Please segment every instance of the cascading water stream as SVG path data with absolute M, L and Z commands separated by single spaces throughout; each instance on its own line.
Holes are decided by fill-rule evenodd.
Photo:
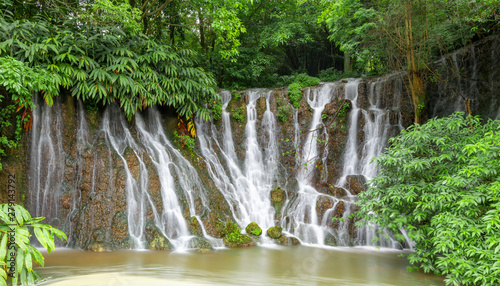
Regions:
M 331 229 L 327 226 L 329 215 L 335 208 L 340 200 L 332 196 L 318 192 L 312 185 L 312 178 L 317 161 L 325 159 L 318 150 L 318 139 L 320 132 L 324 135 L 328 141 L 326 130 L 323 125 L 321 117 L 326 104 L 330 102 L 335 84 L 330 83 L 322 85 L 319 89 L 313 89 L 309 88 L 306 92 L 307 101 L 313 112 L 311 123 L 299 157 L 299 168 L 297 176 L 298 188 L 298 194 L 284 205 L 284 218 L 281 222 L 284 231 L 300 239 L 302 243 L 322 246 L 325 245 L 325 238 L 329 235 L 334 236 L 338 244 L 348 244 L 344 237 L 343 228 L 336 232 Z M 317 209 L 317 204 L 320 199 L 329 201 L 332 206 L 324 215 L 322 219 L 318 216 Z
M 147 125 L 140 114 L 136 114 L 136 126 L 139 133 L 139 139 L 141 143 L 145 148 L 155 167 L 161 184 L 162 206 L 164 210 L 160 214 L 155 208 L 150 196 L 146 196 L 153 210 L 155 223 L 162 232 L 174 245 L 176 249 L 180 249 L 188 247 L 188 241 L 192 237 L 189 233 L 187 224 L 183 216 L 181 205 L 179 203 L 178 189 L 185 196 L 189 209 L 190 217 L 196 217 L 204 235 L 214 246 L 219 247 L 223 246 L 221 240 L 212 237 L 208 235 L 199 214 L 197 214 L 195 199 L 199 197 L 203 212 L 210 212 L 209 203 L 205 195 L 206 192 L 196 171 L 186 159 L 175 149 L 167 138 L 161 124 L 160 115 L 156 109 L 152 108 L 147 111 L 148 115 L 148 123 Z
M 343 170 L 342 175 L 337 184 L 341 187 L 345 184 L 347 175 L 354 174 L 358 174 L 358 164 L 359 160 L 358 151 L 358 137 L 357 139 L 358 131 L 358 125 L 359 117 L 361 110 L 358 106 L 357 102 L 358 100 L 358 92 L 359 80 L 349 81 L 345 86 L 345 99 L 350 100 L 351 104 L 351 109 L 349 117 L 348 138 L 346 143 L 346 147 L 344 155 L 344 159 Z
M 133 242 L 134 248 L 143 249 L 145 241 L 144 236 L 147 190 L 148 186 L 148 174 L 144 163 L 142 157 L 143 150 L 139 148 L 127 127 L 126 121 L 119 108 L 116 104 L 112 104 L 105 111 L 103 117 L 102 130 L 106 135 L 106 140 L 109 151 L 114 150 L 121 159 L 125 173 L 125 187 L 127 195 L 127 214 L 129 235 Z M 139 164 L 140 169 L 139 176 L 139 181 L 134 178 L 129 167 L 129 163 L 125 157 L 127 149 L 132 151 Z
M 92 133 L 86 121 L 83 103 L 77 102 L 75 158 L 69 161 L 62 147 L 64 126 L 59 103 L 50 108 L 36 100 L 37 107 L 34 111 L 31 150 L 30 180 L 32 209 L 40 215 L 52 218 L 66 226 L 60 228 L 73 230 L 73 221 L 94 220 L 95 211 L 84 211 L 101 192 L 125 191 L 126 208 L 118 210 L 126 214 L 125 235 L 131 238 L 133 248 L 141 249 L 148 247 L 150 231 L 154 231 L 168 239 L 176 250 L 192 247 L 193 238 L 187 218 L 196 219 L 204 237 L 215 247 L 223 247 L 222 241 L 209 236 L 203 222 L 214 208 L 208 198 L 210 190 L 206 189 L 196 170 L 169 141 L 162 126 L 161 114 L 154 108 L 135 115 L 135 128 L 130 126 L 119 107 L 114 103 L 104 111 L 101 130 Z M 293 109 L 291 126 L 295 130 L 288 134 L 294 142 L 296 150 L 296 184 L 287 185 L 286 195 L 277 224 L 283 228 L 285 234 L 297 237 L 302 243 L 310 245 L 352 245 L 348 216 L 356 197 L 346 190 L 346 194 L 326 194 L 327 176 L 318 176 L 317 165 L 329 166 L 329 134 L 335 130 L 323 125 L 322 113 L 334 95 L 339 100 L 338 91 L 345 89 L 345 98 L 351 101 L 343 166 L 338 165 L 342 171 L 336 186 L 343 187 L 353 174 L 369 179 L 376 175 L 378 168 L 369 161 L 383 151 L 389 137 L 402 129 L 400 109 L 403 80 L 390 78 L 367 84 L 368 99 L 358 94 L 359 79 L 323 84 L 319 87 L 305 89 L 304 96 L 312 111 Z M 200 148 L 208 174 L 224 197 L 235 221 L 243 228 L 251 222 L 255 222 L 265 231 L 275 224 L 275 210 L 271 204 L 271 191 L 284 176 L 279 174 L 279 169 L 293 168 L 293 163 L 286 166 L 282 164 L 277 137 L 280 131 L 272 110 L 273 90 L 253 89 L 247 91 L 245 138 L 235 138 L 231 125 L 231 114 L 227 111 L 232 96 L 229 91 L 221 91 L 223 102 L 220 126 L 210 122 L 196 121 Z M 72 177 L 71 186 L 75 191 L 65 193 L 65 213 L 58 213 L 59 196 L 65 177 Z M 361 228 L 356 243 L 370 245 L 373 233 Z M 386 98 L 388 82 L 394 83 L 392 100 Z M 395 247 L 396 241 L 383 241 L 378 246 Z M 154 196 L 150 189 L 153 182 L 159 188 Z M 332 224 L 332 217 L 341 217 L 345 220 Z M 300 125 L 311 115 L 309 127 Z M 65 166 L 76 170 L 65 174 Z M 88 228 L 78 228 L 77 235 Z M 246 144 L 241 148 L 234 141 Z M 98 174 L 106 169 L 104 177 Z M 85 193 L 79 189 L 85 184 Z M 270 241 L 264 236 L 262 243 Z M 94 168 L 86 173 L 85 168 Z M 97 224 L 87 229 L 98 228 Z
M 245 159 L 242 163 L 237 159 L 232 136 L 229 112 L 226 110 L 232 95 L 227 91 L 221 92 L 223 98 L 222 115 L 222 145 L 218 141 L 216 127 L 209 123 L 197 121 L 198 136 L 202 154 L 207 163 L 207 168 L 210 175 L 230 206 L 231 211 L 237 223 L 243 228 L 251 222 L 256 222 L 264 231 L 274 225 L 274 211 L 270 202 L 270 192 L 276 175 L 277 149 L 275 134 L 276 120 L 269 108 L 269 96 L 271 91 L 257 89 L 248 91 L 247 120 L 245 130 L 246 142 Z M 259 142 L 257 131 L 257 115 L 256 102 L 261 96 L 266 98 L 267 109 L 263 116 L 261 127 L 265 130 L 266 142 L 263 155 Z
M 339 187 L 343 187 L 346 181 L 346 177 L 350 175 L 362 175 L 367 179 L 372 179 L 378 171 L 378 169 L 375 163 L 370 163 L 372 159 L 382 153 L 387 143 L 390 136 L 400 132 L 403 128 L 401 124 L 400 103 L 402 84 L 401 79 L 398 78 L 394 80 L 394 89 L 392 94 L 394 106 L 384 106 L 382 99 L 384 92 L 385 85 L 390 81 L 386 80 L 381 80 L 369 84 L 369 92 L 368 96 L 369 106 L 366 111 L 358 106 L 358 91 L 359 79 L 346 84 L 345 93 L 345 98 L 351 101 L 352 109 L 349 119 L 348 138 L 344 155 L 344 166 L 342 174 L 337 184 Z M 360 124 L 360 117 L 364 122 L 363 132 L 364 136 L 361 146 L 358 146 L 358 127 Z M 396 114 L 397 120 L 392 119 L 391 123 L 391 114 Z
M 28 200 L 33 217 L 39 217 L 44 216 L 48 218 L 45 222 L 61 228 L 60 223 L 57 219 L 59 212 L 59 195 L 61 191 L 65 168 L 62 132 L 63 124 L 61 108 L 58 100 L 55 101 L 53 107 L 49 107 L 41 100 L 39 95 L 35 94 L 33 98 L 35 106 L 33 110 L 32 117 L 30 167 L 29 179 L 30 181 L 30 189 Z
M 344 155 L 344 166 L 342 174 L 337 183 L 338 187 L 344 187 L 348 176 L 356 175 L 360 175 L 368 180 L 373 178 L 378 172 L 378 166 L 374 163 L 370 163 L 372 159 L 382 153 L 390 136 L 402 130 L 400 108 L 400 100 L 402 87 L 402 83 L 400 78 L 393 79 L 394 85 L 394 89 L 392 93 L 393 101 L 393 106 L 386 106 L 382 99 L 385 93 L 388 82 L 392 82 L 386 79 L 380 80 L 369 84 L 369 92 L 368 97 L 369 107 L 365 110 L 360 107 L 358 101 L 359 94 L 358 92 L 359 80 L 355 80 L 346 84 L 345 91 L 345 98 L 351 101 L 352 110 L 349 119 L 348 138 Z M 372 246 L 393 247 L 391 248 L 401 247 L 397 241 L 391 238 L 387 240 L 382 239 L 378 242 L 373 242 L 379 227 L 375 225 L 369 225 L 358 230 L 357 243 Z M 364 136 L 360 146 L 358 144 L 358 127 L 362 118 L 364 122 L 363 132 Z M 391 122 L 391 118 L 391 114 L 396 114 L 397 120 L 392 119 L 397 122 Z

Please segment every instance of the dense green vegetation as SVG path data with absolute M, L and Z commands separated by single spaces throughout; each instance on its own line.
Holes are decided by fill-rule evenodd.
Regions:
M 12 285 L 17 285 L 18 281 L 24 285 L 33 283 L 42 277 L 33 269 L 33 262 L 36 262 L 39 266 L 44 266 L 44 259 L 40 251 L 34 246 L 30 244 L 31 230 L 33 231 L 39 243 L 46 249 L 48 253 L 55 249 L 54 240 L 55 236 L 61 239 L 67 240 L 66 236 L 63 232 L 48 225 L 40 223 L 44 218 L 32 218 L 28 211 L 21 206 L 10 204 L 1 204 L 0 209 L 0 285 L 7 285 L 7 277 L 12 277 Z
M 350 60 L 354 61 L 355 68 L 371 72 L 384 72 L 394 70 L 408 70 L 409 83 L 414 107 L 415 123 L 419 122 L 424 109 L 426 100 L 425 96 L 426 74 L 431 69 L 430 65 L 432 61 L 454 49 L 466 45 L 473 40 L 498 31 L 500 0 L 469 1 L 465 0 L 398 0 L 394 1 L 376 0 L 324 0 L 326 8 L 321 17 L 327 24 L 331 32 L 330 39 L 339 45 L 341 50 L 345 53 L 346 67 L 350 67 Z
M 412 265 L 425 271 L 445 275 L 447 284 L 456 285 L 500 285 L 500 176 L 500 121 L 489 121 L 482 125 L 479 118 L 457 113 L 449 117 L 429 120 L 426 124 L 412 126 L 390 141 L 391 146 L 375 160 L 382 168 L 378 175 L 370 181 L 368 191 L 360 194 L 360 211 L 356 214 L 366 222 L 371 221 L 397 234 L 401 228 L 407 229 L 409 238 L 415 243 L 414 251 L 407 256 Z M 395 237 L 404 242 L 404 237 L 400 234 Z

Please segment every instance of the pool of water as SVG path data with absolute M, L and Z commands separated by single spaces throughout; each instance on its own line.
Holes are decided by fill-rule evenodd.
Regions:
M 198 253 L 194 251 L 180 252 L 150 251 L 124 251 L 97 253 L 68 249 L 59 249 L 49 254 L 45 254 L 45 267 L 35 268 L 45 279 L 40 285 L 68 285 L 72 286 L 93 285 L 117 286 L 140 285 L 315 285 L 391 285 L 419 286 L 444 285 L 442 278 L 420 272 L 408 272 L 406 268 L 408 264 L 405 258 L 399 257 L 402 251 L 383 250 L 360 248 L 319 248 L 298 246 L 296 247 L 258 247 L 235 249 L 223 249 L 207 254 Z

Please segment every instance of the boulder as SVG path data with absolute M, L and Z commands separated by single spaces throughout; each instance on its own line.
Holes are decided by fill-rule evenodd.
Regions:
M 267 230 L 267 235 L 273 239 L 279 239 L 282 235 L 282 228 L 280 227 L 274 226 L 276 227 L 272 227 Z
M 209 241 L 206 238 L 202 237 L 193 237 L 189 242 L 189 247 L 195 249 L 202 249 L 213 250 L 213 248 Z
M 262 230 L 258 225 L 257 223 L 253 222 L 249 223 L 245 229 L 248 234 L 251 234 L 256 236 L 260 236 L 262 234 Z
M 346 177 L 346 183 L 344 184 L 344 188 L 350 191 L 350 193 L 354 195 L 358 195 L 360 193 L 366 191 L 367 187 L 366 184 L 365 186 L 366 181 L 365 177 L 361 175 L 350 175 Z

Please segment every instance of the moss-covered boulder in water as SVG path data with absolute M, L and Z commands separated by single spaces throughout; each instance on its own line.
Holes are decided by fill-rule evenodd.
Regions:
M 224 241 L 225 245 L 232 248 L 237 247 L 246 247 L 253 246 L 256 244 L 255 243 L 248 235 L 244 235 L 239 233 L 229 233 L 231 234 L 227 234 L 224 238 Z
M 277 240 L 280 245 L 289 246 L 293 246 L 300 245 L 300 241 L 297 238 L 293 237 L 287 237 L 283 235 L 278 239 Z
M 272 227 L 267 230 L 267 235 L 273 239 L 279 239 L 282 235 L 282 228 L 280 227 L 274 226 L 276 227 Z
M 225 245 L 229 247 L 243 247 L 254 246 L 255 242 L 247 235 L 241 234 L 241 230 L 237 224 L 230 222 L 225 223 L 219 223 L 217 226 L 217 235 L 224 240 Z
M 104 252 L 109 250 L 104 242 L 98 242 L 94 241 L 90 243 L 89 243 L 86 248 L 88 251 L 97 252 Z
M 155 231 L 152 235 L 152 239 L 148 241 L 148 246 L 147 248 L 151 250 L 168 250 L 173 249 L 173 247 L 169 240 L 160 233 Z
M 253 222 L 249 223 L 245 229 L 248 234 L 251 234 L 256 236 L 260 236 L 262 234 L 262 230 L 258 225 L 257 223 Z
M 231 233 L 239 233 L 242 231 L 236 223 L 229 222 L 225 223 L 219 222 L 216 227 L 216 233 L 219 238 L 223 238 L 227 235 Z

